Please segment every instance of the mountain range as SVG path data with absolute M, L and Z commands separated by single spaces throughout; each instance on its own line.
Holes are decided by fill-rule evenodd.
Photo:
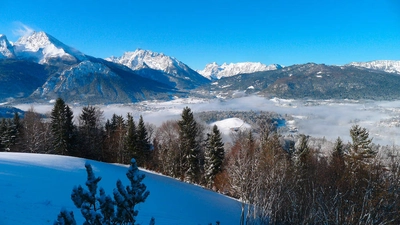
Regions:
M 196 91 L 199 93 L 207 93 L 212 96 L 217 96 L 221 98 L 230 98 L 239 97 L 244 95 L 255 94 L 271 98 L 276 97 L 289 99 L 358 99 L 387 100 L 400 99 L 400 76 L 397 74 L 384 72 L 379 70 L 374 70 L 362 67 L 350 66 L 332 66 L 323 64 L 307 63 L 286 67 L 279 70 L 266 71 L 249 74 L 242 74 L 221 79 L 209 85 L 201 87 Z
M 383 60 L 368 62 L 355 62 L 342 66 L 331 66 L 311 63 L 284 67 L 278 64 L 267 65 L 255 62 L 225 63 L 221 65 L 214 63 L 207 64 L 203 70 L 195 71 L 185 64 L 173 57 L 147 50 L 138 49 L 132 52 L 125 52 L 122 56 L 103 59 L 87 55 L 63 43 L 45 32 L 33 32 L 32 34 L 22 37 L 12 44 L 8 41 L 5 35 L 0 35 L 0 103 L 5 101 L 32 102 L 47 102 L 59 97 L 68 102 L 84 104 L 92 104 L 127 103 L 148 100 L 167 100 L 178 97 L 186 97 L 192 95 L 211 98 L 218 97 L 234 97 L 246 94 L 256 94 L 271 97 L 294 98 L 339 98 L 400 99 L 400 93 L 394 85 L 400 84 L 400 61 Z

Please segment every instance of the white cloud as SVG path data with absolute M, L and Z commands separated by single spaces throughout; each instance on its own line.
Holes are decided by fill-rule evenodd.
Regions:
M 18 21 L 14 23 L 16 28 L 12 31 L 14 35 L 19 36 L 24 36 L 29 35 L 34 32 L 34 29 L 25 24 L 22 24 L 24 23 Z

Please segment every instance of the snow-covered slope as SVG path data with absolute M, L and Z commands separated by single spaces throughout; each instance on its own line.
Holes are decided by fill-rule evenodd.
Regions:
M 64 61 L 78 62 L 83 60 L 87 57 L 84 54 L 64 44 L 55 38 L 44 32 L 33 32 L 32 34 L 22 37 L 14 43 L 14 51 L 18 58 L 32 59 L 37 62 L 41 64 L 49 63 L 52 60 L 60 59 Z
M 121 179 L 125 186 L 128 182 L 126 176 L 127 166 L 109 164 L 78 158 L 62 156 L 19 153 L 7 153 L 1 152 L 0 157 L 0 225 L 19 224 L 53 224 L 62 207 L 73 211 L 78 224 L 83 224 L 83 219 L 79 210 L 74 206 L 71 197 L 72 187 L 82 185 L 85 189 L 86 173 L 84 165 L 87 160 L 91 164 L 96 175 L 102 177 L 99 186 L 105 189 L 106 194 L 112 195 L 112 191 L 116 186 L 117 179 Z M 151 193 L 144 203 L 139 204 L 136 208 L 139 212 L 136 223 L 143 224 L 148 224 L 152 216 L 158 225 L 200 224 L 204 225 L 218 221 L 222 224 L 238 224 L 240 217 L 240 202 L 200 187 L 185 183 L 160 175 L 145 171 L 141 171 L 147 176 L 143 181 Z
M 207 64 L 205 68 L 201 70 L 196 71 L 205 77 L 212 80 L 216 80 L 221 78 L 224 77 L 228 77 L 240 74 L 257 72 L 259 71 L 263 71 L 274 70 L 282 68 L 282 66 L 278 64 L 267 65 L 257 62 L 248 62 L 234 63 L 218 65 L 218 64 L 214 62 L 214 63 Z
M 368 68 L 369 69 L 380 70 L 385 72 L 394 73 L 400 74 L 400 61 L 390 60 L 375 60 L 377 61 L 363 62 L 353 62 L 346 65 L 351 66 L 352 66 Z
M 166 55 L 162 53 L 158 53 L 147 50 L 138 49 L 133 52 L 128 52 L 124 53 L 121 57 L 111 57 L 106 59 L 106 60 L 126 66 L 135 71 L 139 71 L 137 73 L 145 77 L 165 83 L 169 85 L 174 82 L 174 86 L 180 88 L 189 89 L 208 82 L 205 78 L 180 61 L 172 57 Z M 147 69 L 161 71 L 157 73 L 152 72 Z
M 8 40 L 6 36 L 2 34 L 0 34 L 0 59 L 9 58 L 14 58 L 15 56 L 14 50 L 12 45 L 11 44 Z

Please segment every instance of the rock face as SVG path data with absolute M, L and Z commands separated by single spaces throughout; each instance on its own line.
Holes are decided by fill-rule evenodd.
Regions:
M 191 89 L 209 82 L 209 81 L 202 76 L 198 73 L 190 68 L 185 64 L 172 57 L 165 55 L 161 53 L 157 53 L 146 50 L 138 49 L 133 52 L 128 52 L 124 53 L 121 57 L 111 57 L 106 59 L 106 60 L 126 66 L 131 69 L 138 72 L 139 75 L 161 82 L 179 89 Z
M 5 35 L 0 34 L 0 59 L 13 58 L 15 58 L 14 48 L 13 47 Z
M 207 64 L 205 68 L 202 70 L 196 71 L 205 77 L 211 80 L 217 80 L 226 77 L 234 76 L 240 74 L 254 73 L 255 72 L 264 71 L 275 70 L 283 68 L 281 65 L 277 64 L 267 65 L 257 62 L 248 62 L 234 63 L 218 65 L 218 64 L 214 62 L 214 63 Z

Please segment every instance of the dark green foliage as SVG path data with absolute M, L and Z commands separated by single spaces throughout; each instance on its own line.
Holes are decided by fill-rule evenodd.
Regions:
M 83 107 L 82 111 L 79 117 L 79 124 L 78 129 L 79 143 L 80 149 L 79 154 L 84 157 L 97 160 L 101 160 L 104 158 L 102 149 L 103 145 L 103 137 L 104 133 L 103 128 L 101 123 L 103 118 L 103 112 L 99 108 L 92 106 Z
M 14 117 L 11 119 L 2 118 L 0 121 L 0 151 L 12 151 L 16 149 L 13 149 L 18 143 L 20 139 L 21 134 L 22 126 L 18 113 L 14 113 Z
M 110 122 L 108 118 L 105 125 L 105 129 L 104 152 L 104 160 L 108 162 L 113 162 L 124 163 L 125 159 L 129 156 L 124 150 L 124 141 L 126 133 L 126 125 L 123 116 L 114 114 L 113 115 Z
M 139 153 L 138 160 L 137 162 L 138 166 L 145 166 L 149 160 L 150 154 L 150 144 L 149 142 L 147 130 L 145 126 L 144 121 L 142 116 L 140 116 L 137 128 L 137 145 L 136 147 Z
M 180 150 L 183 156 L 183 164 L 181 168 L 182 174 L 185 178 L 186 181 L 194 183 L 198 181 L 200 173 L 200 165 L 199 161 L 200 147 L 197 142 L 196 139 L 198 132 L 198 127 L 197 123 L 194 118 L 190 108 L 185 107 L 182 112 L 180 121 L 178 121 L 179 129 Z
M 207 137 L 205 145 L 205 161 L 204 170 L 206 183 L 209 188 L 212 188 L 214 183 L 215 178 L 218 173 L 222 172 L 222 165 L 225 157 L 224 144 L 222 140 L 220 132 L 217 126 L 214 124 L 211 134 L 207 134 Z
M 64 101 L 60 98 L 58 98 L 55 104 L 51 113 L 51 127 L 54 152 L 58 154 L 64 155 L 68 154 L 70 155 L 74 153 L 76 154 L 73 149 L 75 138 L 75 128 L 73 124 L 73 114 L 71 110 L 68 105 L 66 105 Z
M 136 125 L 132 115 L 128 113 L 127 118 L 127 122 L 126 129 L 127 129 L 124 142 L 124 148 L 126 153 L 128 154 L 129 158 L 141 158 L 141 155 L 138 148 L 137 144 L 138 140 L 137 131 Z M 128 157 L 124 157 L 124 159 L 128 160 Z M 126 160 L 124 163 L 128 163 Z

